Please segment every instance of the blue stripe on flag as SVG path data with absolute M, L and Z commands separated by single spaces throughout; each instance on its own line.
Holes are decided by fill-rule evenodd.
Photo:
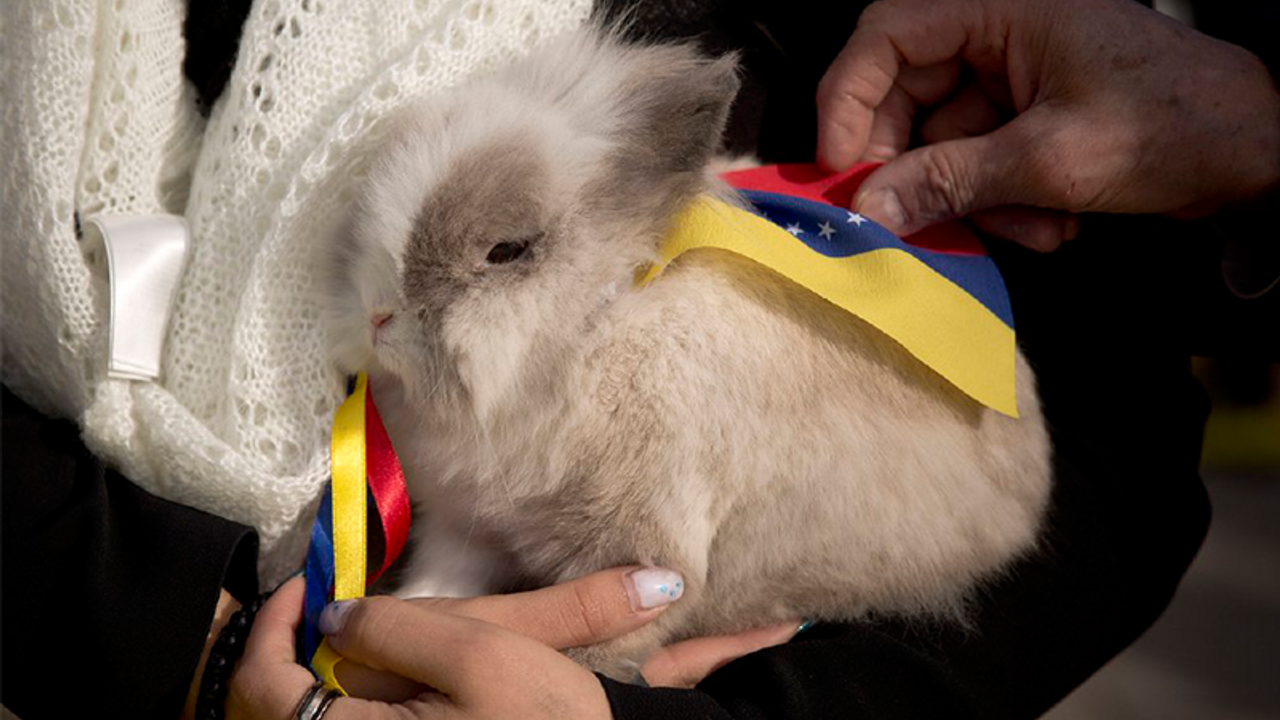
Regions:
M 879 249 L 890 248 L 906 252 L 970 294 L 1010 328 L 1014 327 L 1012 309 L 1003 280 L 994 262 L 988 256 L 956 255 L 929 250 L 906 243 L 881 226 L 867 219 L 858 225 L 850 221 L 851 214 L 848 210 L 802 198 L 768 192 L 747 190 L 740 193 L 754 205 L 757 213 L 774 224 L 786 229 L 814 251 L 827 257 L 840 258 Z
M 332 502 L 330 488 L 326 487 L 320 507 L 311 529 L 311 540 L 306 560 L 305 577 L 304 628 L 303 637 L 304 665 L 308 665 L 322 639 L 318 626 L 319 615 L 330 600 L 334 579 L 334 554 L 330 529 L 332 525 Z

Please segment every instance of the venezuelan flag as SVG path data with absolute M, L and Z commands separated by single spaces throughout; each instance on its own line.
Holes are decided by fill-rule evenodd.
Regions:
M 727 174 L 725 180 L 740 190 L 754 208 L 754 214 L 705 197 L 687 207 L 660 248 L 660 261 L 639 281 L 646 284 L 680 253 L 705 246 L 731 251 L 763 264 L 878 328 L 974 400 L 1010 416 L 1017 416 L 1014 382 L 1015 336 L 1012 310 L 1000 272 L 971 231 L 957 222 L 937 226 L 904 241 L 872 221 L 846 209 L 857 187 L 875 166 L 865 165 L 831 176 L 810 165 L 780 165 Z

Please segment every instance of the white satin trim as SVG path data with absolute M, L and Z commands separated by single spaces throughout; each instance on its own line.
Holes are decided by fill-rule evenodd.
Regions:
M 101 268 L 105 261 L 106 279 L 110 294 L 108 377 L 148 381 L 158 377 L 165 333 L 185 255 L 189 232 L 184 218 L 172 215 L 118 216 L 96 215 L 84 219 L 84 250 L 91 265 Z

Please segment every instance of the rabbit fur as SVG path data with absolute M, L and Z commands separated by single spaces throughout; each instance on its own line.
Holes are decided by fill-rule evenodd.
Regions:
M 399 576 L 398 595 L 467 596 L 556 583 L 607 567 L 636 563 L 679 570 L 688 588 L 656 621 L 629 636 L 571 653 L 590 667 L 624 680 L 661 643 L 789 619 L 850 620 L 876 613 L 959 617 L 976 585 L 1034 547 L 1050 489 L 1049 445 L 1031 370 L 1020 352 L 1016 362 L 1019 419 L 1003 416 L 968 399 L 873 327 L 748 260 L 713 249 L 687 253 L 643 290 L 632 285 L 636 269 L 649 262 L 677 212 L 700 193 L 735 198 L 707 172 L 738 85 L 734 57 L 706 58 L 690 45 L 635 45 L 597 28 L 569 36 L 506 69 L 410 108 L 392 121 L 349 228 L 331 254 L 327 309 L 335 360 L 348 370 L 364 370 L 403 466 L 414 508 L 413 549 Z

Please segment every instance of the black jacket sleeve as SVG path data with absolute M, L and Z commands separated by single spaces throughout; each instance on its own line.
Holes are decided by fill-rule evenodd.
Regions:
M 243 601 L 256 595 L 257 539 L 249 528 L 153 496 L 102 465 L 85 450 L 74 423 L 44 417 L 5 389 L 3 400 L 3 704 L 25 720 L 76 717 L 177 718 L 199 659 L 221 587 Z

